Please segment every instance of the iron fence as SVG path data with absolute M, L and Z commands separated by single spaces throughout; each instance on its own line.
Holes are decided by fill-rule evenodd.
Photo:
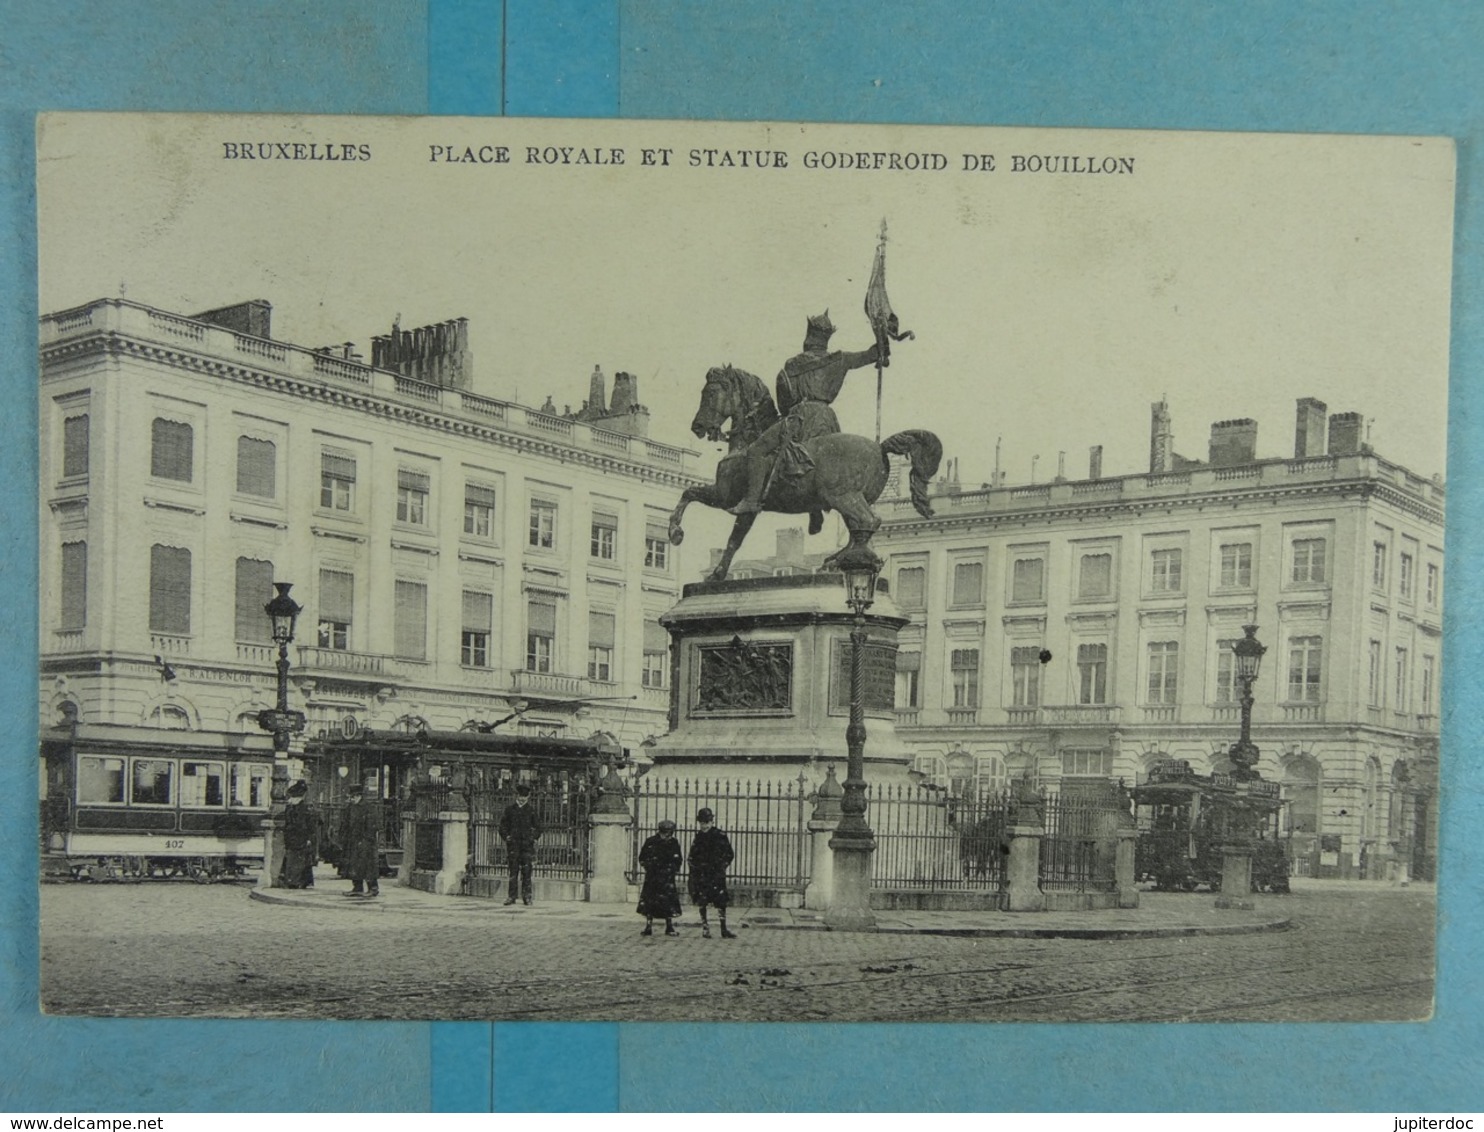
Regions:
M 631 884 L 642 879 L 637 856 L 644 840 L 655 833 L 659 821 L 668 818 L 677 824 L 676 836 L 687 853 L 696 830 L 695 813 L 704 806 L 714 811 L 717 826 L 727 833 L 736 855 L 727 875 L 733 887 L 802 891 L 809 878 L 809 836 L 806 825 L 812 806 L 799 781 L 774 782 L 686 779 L 658 779 L 642 776 L 635 784 L 632 801 L 635 820 L 631 830 L 627 875 Z M 688 865 L 676 882 L 683 888 L 688 876 Z
M 955 797 L 940 789 L 902 784 L 870 791 L 867 818 L 874 832 L 877 846 L 872 860 L 873 886 L 880 889 L 1001 891 L 1005 884 L 1009 798 L 1007 793 L 990 793 L 976 799 Z
M 1047 793 L 1043 796 L 1045 832 L 1041 845 L 1040 878 L 1043 890 L 1086 892 L 1112 891 L 1117 888 L 1116 861 L 1120 808 L 1117 798 L 1109 791 Z
M 548 776 L 533 790 L 528 804 L 534 806 L 542 829 L 533 857 L 533 876 L 540 878 L 584 882 L 591 872 L 589 816 L 592 798 L 591 785 L 583 775 L 561 773 Z M 494 895 L 509 877 L 508 854 L 499 833 L 500 818 L 517 797 L 512 779 L 502 779 L 486 784 L 475 784 L 469 791 L 470 814 L 467 889 L 473 895 Z

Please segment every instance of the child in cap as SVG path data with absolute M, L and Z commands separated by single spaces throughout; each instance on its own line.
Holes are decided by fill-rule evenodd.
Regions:
M 684 863 L 684 857 L 675 836 L 676 823 L 666 818 L 658 823 L 658 832 L 647 839 L 640 850 L 639 863 L 645 874 L 636 911 L 646 917 L 646 924 L 640 935 L 651 936 L 654 917 L 662 917 L 665 921 L 665 934 L 670 937 L 679 935 L 673 924 L 674 917 L 680 914 L 681 908 L 675 881 L 677 875 Z

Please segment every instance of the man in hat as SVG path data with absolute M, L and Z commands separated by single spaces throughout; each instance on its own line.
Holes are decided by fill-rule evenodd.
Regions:
M 761 435 L 746 452 L 748 482 L 746 496 L 730 510 L 734 514 L 758 513 L 782 448 L 795 455 L 792 462 L 806 468 L 808 458 L 798 446 L 815 437 L 840 432 L 839 422 L 831 406 L 849 371 L 875 363 L 880 355 L 878 345 L 856 353 L 827 350 L 829 339 L 836 329 L 826 313 L 808 318 L 802 352 L 786 361 L 776 380 L 776 400 L 781 419 Z
M 523 783 L 516 786 L 516 800 L 504 808 L 497 831 L 505 845 L 511 873 L 505 905 L 513 905 L 519 896 L 525 905 L 532 904 L 532 877 L 535 848 L 542 831 L 535 807 L 530 804 L 531 787 Z
M 288 788 L 283 819 L 284 854 L 279 885 L 288 888 L 305 888 L 313 886 L 313 869 L 317 856 L 318 825 L 316 817 L 306 801 L 309 790 L 306 781 L 300 780 Z
M 375 897 L 379 895 L 380 844 L 382 833 L 381 806 L 366 800 L 364 785 L 355 782 L 349 788 L 349 799 L 342 816 L 341 827 L 341 843 L 344 855 L 342 864 L 345 874 L 352 882 L 352 890 L 344 895 Z
M 721 937 L 725 939 L 737 938 L 728 928 L 726 918 L 729 896 L 726 880 L 726 870 L 735 857 L 728 836 L 714 824 L 714 814 L 710 808 L 701 808 L 696 815 L 698 829 L 689 852 L 689 872 L 688 891 L 692 901 L 699 909 L 703 938 L 711 938 L 707 907 L 714 904 L 718 913 Z
M 665 920 L 665 936 L 679 936 L 673 921 L 682 911 L 675 881 L 678 873 L 684 864 L 684 857 L 675 835 L 676 823 L 668 818 L 658 822 L 657 833 L 647 838 L 640 850 L 638 861 L 645 874 L 636 911 L 647 919 L 641 935 L 652 936 L 654 918 L 659 917 Z

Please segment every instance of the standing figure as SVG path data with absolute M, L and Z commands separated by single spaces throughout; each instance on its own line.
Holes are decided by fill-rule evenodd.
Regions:
M 516 786 L 516 800 L 504 809 L 499 823 L 498 832 L 505 845 L 511 872 L 505 905 L 513 905 L 519 896 L 525 905 L 532 905 L 532 883 L 533 865 L 536 843 L 543 832 L 534 806 L 530 804 L 531 788 L 524 783 Z
M 358 782 L 349 786 L 349 799 L 342 816 L 341 828 L 342 864 L 345 874 L 352 881 L 352 890 L 344 895 L 375 897 L 379 895 L 380 844 L 382 833 L 382 818 L 380 806 L 366 801 L 364 786 Z
M 793 471 L 806 471 L 810 459 L 799 446 L 817 437 L 840 432 L 839 422 L 831 406 L 848 371 L 875 363 L 882 355 L 877 345 L 856 353 L 827 350 L 829 339 L 836 329 L 826 313 L 808 318 L 803 351 L 786 361 L 776 380 L 777 409 L 783 418 L 768 428 L 747 450 L 747 489 L 744 498 L 729 510 L 736 515 L 758 513 L 773 476 L 776 463 L 782 458 L 797 466 Z
M 689 852 L 689 870 L 688 891 L 693 903 L 699 907 L 703 938 L 711 938 L 707 905 L 714 905 L 718 912 L 721 937 L 728 940 L 737 936 L 727 928 L 726 913 L 730 901 L 726 880 L 726 870 L 735 857 L 728 836 L 714 825 L 714 814 L 710 808 L 701 808 L 696 815 L 698 829 Z
M 308 784 L 300 779 L 287 790 L 283 821 L 284 857 L 279 879 L 280 886 L 287 888 L 307 888 L 313 886 L 313 868 L 317 858 L 318 824 L 316 816 L 307 803 Z
M 646 917 L 646 924 L 640 935 L 651 936 L 654 917 L 662 917 L 665 921 L 665 934 L 670 937 L 679 935 L 673 924 L 674 917 L 680 914 L 681 907 L 676 885 L 676 877 L 684 863 L 684 857 L 675 835 L 676 823 L 666 818 L 658 823 L 657 832 L 642 844 L 638 862 L 645 873 L 636 911 Z

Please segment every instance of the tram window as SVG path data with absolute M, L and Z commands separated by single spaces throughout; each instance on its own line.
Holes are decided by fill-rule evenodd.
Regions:
M 81 756 L 79 760 L 77 792 L 79 804 L 122 804 L 124 800 L 124 760 L 120 758 Z
M 191 807 L 221 807 L 224 802 L 223 779 L 223 764 L 214 762 L 182 762 L 181 805 Z
M 231 805 L 235 807 L 258 808 L 265 808 L 269 805 L 270 789 L 270 767 L 256 764 L 237 763 L 232 765 L 231 782 Z
M 146 759 L 134 759 L 132 770 L 132 786 L 130 800 L 133 804 L 169 805 L 171 801 L 171 783 L 174 763 L 166 760 Z

